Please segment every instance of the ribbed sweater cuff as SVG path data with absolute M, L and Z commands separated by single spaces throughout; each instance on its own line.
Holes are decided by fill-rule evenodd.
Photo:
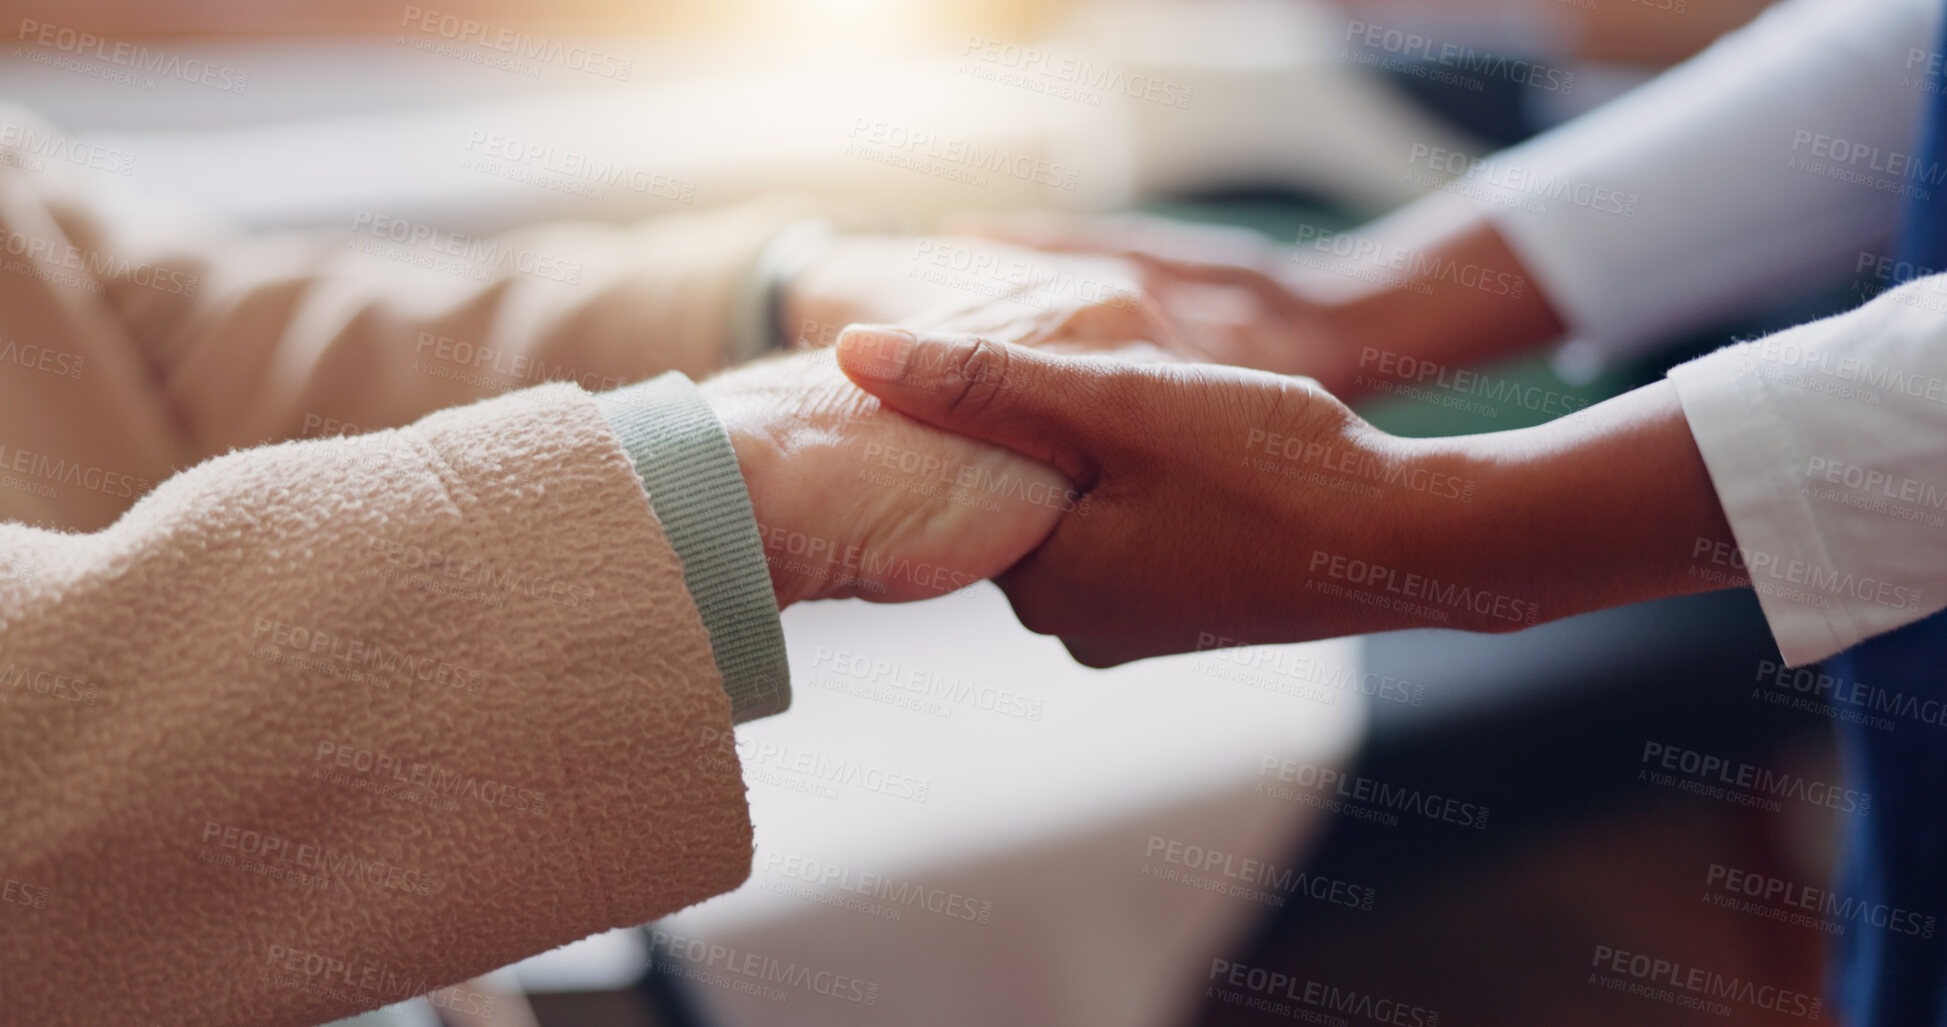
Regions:
M 733 722 L 741 722 L 783 711 L 790 702 L 789 672 L 778 609 L 753 510 L 728 434 L 695 385 L 681 373 L 671 372 L 650 380 L 596 396 L 598 406 L 629 454 L 665 534 L 684 568 L 685 582 L 710 637 L 716 663 L 732 705 Z

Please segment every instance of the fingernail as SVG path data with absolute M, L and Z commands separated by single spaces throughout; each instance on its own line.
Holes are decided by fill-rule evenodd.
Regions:
M 904 330 L 877 326 L 852 326 L 843 332 L 838 342 L 846 367 L 862 377 L 888 382 L 897 382 L 903 378 L 917 341 L 914 335 Z

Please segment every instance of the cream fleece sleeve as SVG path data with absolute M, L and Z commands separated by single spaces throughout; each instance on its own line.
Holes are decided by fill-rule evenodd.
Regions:
M 0 447 L 0 516 L 74 528 L 101 528 L 128 506 L 129 495 L 211 455 L 264 442 L 398 427 L 440 409 L 559 379 L 598 393 L 674 369 L 696 377 L 724 366 L 749 304 L 749 274 L 767 242 L 804 210 L 788 200 L 654 218 L 629 227 L 560 224 L 494 237 L 473 237 L 387 209 L 347 209 L 335 231 L 257 235 L 119 200 L 120 171 L 140 177 L 143 155 L 88 147 L 13 107 L 0 106 Z M 71 486 L 8 468 L 16 448 L 133 484 L 109 489 Z
M 642 922 L 741 883 L 749 869 L 751 833 L 726 699 L 697 610 L 629 458 L 590 397 L 570 385 L 548 385 L 430 416 L 405 429 L 232 452 L 165 481 L 111 526 L 89 535 L 0 525 L 0 1022 L 29 1024 L 311 1024 L 417 995 L 597 931 Z

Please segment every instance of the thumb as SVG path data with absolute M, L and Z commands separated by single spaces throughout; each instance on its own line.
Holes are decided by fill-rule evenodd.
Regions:
M 921 422 L 958 434 L 1003 446 L 1054 467 L 1084 492 L 1092 485 L 1099 462 L 1097 429 L 1113 422 L 1102 416 L 1104 387 L 1113 374 L 1104 364 L 971 336 L 919 333 L 880 326 L 850 326 L 842 332 L 835 346 L 839 365 L 853 382 L 892 409 Z

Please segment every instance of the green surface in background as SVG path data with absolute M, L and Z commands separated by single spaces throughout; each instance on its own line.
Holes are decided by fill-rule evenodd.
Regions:
M 1570 385 L 1555 372 L 1546 351 L 1467 368 L 1472 378 L 1456 378 L 1454 369 L 1446 370 L 1446 379 L 1432 378 L 1409 394 L 1369 395 L 1354 403 L 1358 412 L 1378 428 L 1401 436 L 1419 437 L 1471 434 L 1532 426 L 1623 392 L 1637 383 L 1625 373 L 1611 373 L 1584 385 Z M 1298 238 L 1301 228 L 1337 233 L 1354 227 L 1354 221 L 1327 209 L 1292 200 L 1264 199 L 1158 203 L 1145 208 L 1151 213 L 1181 219 L 1248 227 L 1285 242 Z M 1372 340 L 1372 346 L 1384 348 L 1384 340 Z

